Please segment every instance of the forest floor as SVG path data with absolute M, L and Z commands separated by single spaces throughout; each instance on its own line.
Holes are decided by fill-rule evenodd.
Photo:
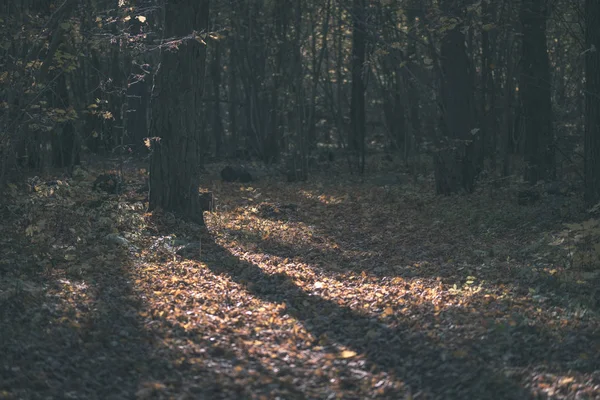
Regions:
M 26 185 L 13 184 L 0 213 L 0 399 L 530 399 L 600 399 L 600 310 L 598 269 L 573 262 L 577 233 L 566 230 L 564 222 L 576 224 L 586 218 L 576 197 L 544 196 L 537 205 L 519 206 L 513 189 L 482 189 L 472 195 L 435 197 L 432 179 L 381 178 L 382 169 L 363 178 L 330 171 L 315 175 L 308 183 L 285 183 L 281 177 L 265 177 L 250 184 L 220 183 L 217 166 L 208 166 L 204 183 L 217 199 L 215 211 L 205 213 L 206 227 L 200 227 L 161 212 L 147 213 L 141 188 L 145 171 L 129 170 L 126 191 L 116 196 L 92 190 L 93 174 L 62 180 L 53 177 Z

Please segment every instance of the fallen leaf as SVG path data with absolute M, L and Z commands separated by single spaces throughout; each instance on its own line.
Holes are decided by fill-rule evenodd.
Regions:
M 468 352 L 467 351 L 463 349 L 459 349 L 452 352 L 452 355 L 457 358 L 465 358 L 468 356 Z
M 340 356 L 345 359 L 354 357 L 358 354 L 356 352 L 349 350 L 345 350 L 341 352 Z
M 567 377 L 560 379 L 559 384 L 560 386 L 564 386 L 574 382 L 576 380 L 572 377 Z

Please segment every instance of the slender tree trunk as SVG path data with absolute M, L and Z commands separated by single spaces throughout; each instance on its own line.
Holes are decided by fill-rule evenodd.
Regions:
M 599 27 L 600 21 L 600 2 L 597 0 L 586 0 L 585 6 L 586 40 L 586 54 L 585 63 L 586 71 L 585 98 L 586 102 L 585 111 L 586 126 L 585 133 L 585 198 L 588 204 L 593 205 L 600 201 L 600 31 Z
M 365 144 L 366 119 L 365 114 L 365 85 L 363 72 L 366 52 L 366 4 L 365 0 L 353 0 L 353 6 L 352 10 L 353 14 L 352 55 L 352 92 L 350 112 L 351 128 L 349 142 L 351 152 L 353 153 L 355 159 L 354 165 L 361 173 L 364 172 Z
M 234 47 L 231 47 L 229 57 L 228 80 L 228 84 L 229 116 L 229 153 L 231 157 L 235 157 L 238 149 L 239 141 L 238 116 L 238 111 L 239 107 L 238 102 L 238 93 L 236 69 L 237 56 L 234 53 Z
M 290 25 L 289 16 L 289 12 L 291 5 L 286 1 L 279 1 L 275 3 L 273 13 L 273 24 L 275 28 L 275 33 L 279 43 L 275 57 L 274 64 L 274 68 L 269 100 L 271 105 L 268 115 L 268 123 L 264 146 L 264 162 L 269 164 L 278 161 L 280 155 L 281 133 L 280 128 L 283 109 L 280 103 L 280 97 L 281 87 L 284 81 L 283 77 L 285 61 L 289 56 L 290 50 L 288 40 L 288 29 Z
M 215 154 L 218 158 L 222 155 L 223 145 L 223 140 L 224 132 L 221 111 L 220 91 L 221 83 L 221 44 L 219 40 L 210 41 L 213 45 L 212 57 L 210 68 L 211 83 L 213 100 L 211 118 L 212 118 L 211 127 L 215 143 Z
M 129 142 L 133 144 L 136 151 L 142 151 L 144 147 L 143 142 L 148 135 L 148 128 L 147 119 L 149 99 L 149 76 L 145 75 L 147 73 L 140 68 L 132 72 L 127 91 L 127 113 L 126 124 Z
M 504 108 L 503 123 L 503 134 L 502 138 L 503 158 L 503 170 L 502 174 L 505 178 L 512 173 L 511 156 L 514 152 L 515 118 L 514 112 L 515 84 L 514 86 L 515 74 L 515 67 L 513 63 L 513 37 L 510 33 L 505 43 L 506 49 L 504 59 L 505 76 L 504 83 L 504 91 L 503 95 L 504 99 L 503 110 Z
M 490 148 L 492 171 L 496 171 L 496 156 L 495 139 L 496 135 L 490 122 L 493 117 L 493 110 L 491 106 L 491 99 L 494 89 L 491 82 L 492 78 L 492 72 L 490 66 L 492 63 L 491 59 L 492 51 L 490 43 L 490 35 L 489 30 L 485 28 L 490 22 L 491 17 L 490 12 L 489 2 L 486 0 L 482 2 L 482 19 L 483 29 L 481 33 L 481 106 L 479 113 L 481 117 L 480 122 L 480 128 L 481 136 L 484 141 L 484 146 L 486 141 L 490 141 L 494 146 Z
M 551 97 L 551 81 L 547 49 L 546 22 L 547 17 L 546 0 L 523 0 L 520 14 L 523 32 L 523 42 L 519 91 L 521 99 L 525 130 L 525 158 L 527 165 L 524 176 L 525 180 L 533 184 L 540 180 L 553 180 L 555 176 L 555 164 L 554 139 Z
M 417 69 L 417 64 L 412 61 L 408 61 L 407 66 L 403 68 L 405 79 L 407 86 L 407 101 L 409 109 L 409 116 L 412 141 L 410 150 L 413 154 L 419 151 L 418 148 L 422 141 L 420 104 L 421 100 L 419 95 L 418 84 L 415 73 Z M 419 36 L 419 26 L 417 21 L 421 19 L 420 5 L 418 0 L 410 0 L 409 4 L 409 8 L 406 12 L 411 34 L 408 39 L 407 52 L 408 55 L 415 55 L 415 59 L 418 59 L 417 48 L 417 42 L 415 38 Z
M 150 209 L 161 209 L 177 213 L 198 223 L 203 224 L 202 210 L 199 195 L 199 182 L 198 169 L 201 159 L 199 152 L 199 123 L 197 115 L 197 103 L 203 92 L 206 47 L 193 37 L 193 32 L 202 32 L 208 27 L 209 0 L 165 0 L 164 37 L 177 39 L 169 43 L 164 43 L 160 62 L 155 79 L 155 97 L 153 101 L 152 136 L 160 138 L 154 141 L 152 148 L 153 152 L 150 169 Z
M 56 167 L 66 167 L 70 169 L 80 162 L 80 152 L 79 141 L 75 129 L 75 122 L 72 118 L 60 124 L 54 131 L 52 138 L 52 165 Z M 52 92 L 54 99 L 57 108 L 66 108 L 68 113 L 74 102 L 73 96 L 69 94 L 69 90 L 66 73 L 62 73 L 57 80 L 57 86 L 56 90 Z
M 337 110 L 336 117 L 339 144 L 340 148 L 351 148 L 344 134 L 348 130 L 344 118 L 345 110 L 347 103 L 347 99 L 344 88 L 344 37 L 342 21 L 343 9 L 341 5 L 338 5 L 336 16 L 338 22 L 334 42 L 334 50 L 336 63 L 335 66 L 336 88 L 336 94 L 335 98 L 337 102 Z
M 317 96 L 318 92 L 318 86 L 321 79 L 321 72 L 324 59 L 328 51 L 328 46 L 329 24 L 331 9 L 331 0 L 327 0 L 325 7 L 325 15 L 323 18 L 320 49 L 318 49 L 317 42 L 317 34 L 314 35 L 313 44 L 313 65 L 312 86 L 310 98 L 310 108 L 308 120 L 308 141 L 311 149 L 316 148 L 317 144 L 316 123 Z

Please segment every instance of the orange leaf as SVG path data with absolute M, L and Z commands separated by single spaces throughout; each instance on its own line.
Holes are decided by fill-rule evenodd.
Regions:
M 389 316 L 394 314 L 394 310 L 390 307 L 387 307 L 383 312 L 383 316 Z

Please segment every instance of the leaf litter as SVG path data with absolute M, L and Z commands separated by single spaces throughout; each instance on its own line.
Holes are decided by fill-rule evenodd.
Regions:
M 430 195 L 431 189 L 409 186 L 389 189 L 359 181 L 316 179 L 313 183 L 287 184 L 268 179 L 248 185 L 208 182 L 218 203 L 214 212 L 205 212 L 205 229 L 162 212 L 149 213 L 135 185 L 142 186 L 143 173 L 130 173 L 124 193 L 109 196 L 92 190 L 93 180 L 64 180 L 29 188 L 14 188 L 1 212 L 0 239 L 0 399 L 98 398 L 125 399 L 299 399 L 600 398 L 600 323 L 595 282 L 572 282 L 571 272 L 550 247 L 541 245 L 540 236 L 551 240 L 561 221 L 541 220 L 533 208 L 518 209 L 506 198 L 491 199 L 484 192 L 465 197 L 440 198 Z

